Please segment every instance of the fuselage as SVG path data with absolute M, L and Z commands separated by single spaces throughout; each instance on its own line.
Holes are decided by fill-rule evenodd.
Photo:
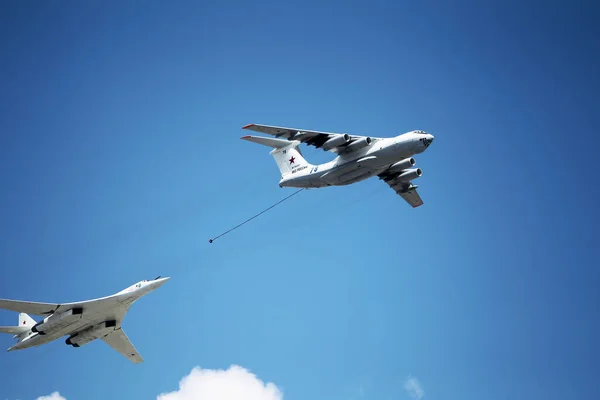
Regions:
M 110 310 L 88 310 L 84 319 L 83 315 L 66 318 L 59 324 L 54 326 L 46 332 L 41 333 L 30 330 L 22 340 L 10 348 L 9 351 L 34 347 L 48 343 L 66 335 L 72 335 L 91 327 L 98 325 L 105 321 L 121 319 L 123 314 L 127 311 L 127 307 L 116 298 L 108 300 L 105 304 L 108 306 L 111 305 L 114 307 Z
M 111 326 L 119 327 L 130 306 L 138 299 L 162 285 L 168 277 L 152 281 L 141 281 L 116 294 L 106 297 L 74 304 L 73 307 L 53 314 L 40 321 L 28 331 L 21 334 L 18 342 L 7 351 L 20 350 L 45 344 L 67 335 L 73 336 L 83 332 L 89 332 L 95 329 L 100 329 L 100 325 L 109 322 Z
M 374 176 L 384 171 L 397 162 L 408 158 L 425 151 L 434 139 L 434 136 L 423 131 L 413 131 L 395 137 L 375 139 L 370 145 L 347 154 L 340 155 L 330 162 L 315 166 L 303 166 L 289 174 L 283 176 L 279 184 L 281 187 L 316 188 L 328 186 L 341 186 L 351 184 Z

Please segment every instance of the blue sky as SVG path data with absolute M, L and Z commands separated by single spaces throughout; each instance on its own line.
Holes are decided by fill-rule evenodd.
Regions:
M 100 341 L 73 350 L 61 340 L 35 349 L 0 354 L 0 399 L 32 399 L 58 391 L 65 399 L 155 399 L 161 393 L 178 391 L 180 380 L 195 368 L 227 370 L 225 380 L 197 378 L 213 395 L 175 393 L 171 399 L 213 398 L 239 375 L 238 365 L 279 388 L 281 393 L 260 389 L 247 399 L 317 399 L 361 400 L 424 399 L 598 398 L 599 277 L 597 164 L 599 100 L 598 5 L 582 2 L 492 2 L 458 1 L 453 3 L 373 1 L 235 2 L 13 2 L 5 3 L 0 18 L 0 236 L 0 297 L 51 302 L 68 302 L 103 296 L 159 274 L 173 279 L 134 305 L 122 326 L 146 361 L 134 366 Z M 419 128 L 435 134 L 435 143 L 416 160 L 424 172 L 418 183 L 425 205 L 413 210 L 376 178 L 348 187 L 306 191 L 211 245 L 207 240 L 294 191 L 277 187 L 279 170 L 265 148 L 239 140 L 249 122 L 390 137 Z M 311 163 L 332 159 L 326 152 L 302 149 Z M 15 324 L 17 313 L 0 311 L 0 325 Z M 12 337 L 3 334 L 1 346 L 12 346 Z M 238 400 L 229 392 L 220 398 Z

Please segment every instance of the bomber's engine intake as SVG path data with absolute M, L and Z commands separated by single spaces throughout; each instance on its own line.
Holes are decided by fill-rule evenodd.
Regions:
M 327 151 L 339 146 L 346 144 L 350 139 L 350 136 L 347 134 L 338 134 L 340 135 L 335 135 L 335 136 L 328 140 L 323 144 L 322 149 Z
M 83 313 L 83 308 L 77 307 L 64 312 L 52 315 L 39 322 L 32 327 L 32 331 L 43 335 L 49 330 L 55 327 L 59 326 L 63 324 L 69 323 L 81 317 Z
M 66 339 L 65 343 L 74 347 L 79 347 L 99 338 L 106 336 L 110 332 L 115 330 L 116 324 L 116 320 L 109 320 L 80 332 L 73 335 Z

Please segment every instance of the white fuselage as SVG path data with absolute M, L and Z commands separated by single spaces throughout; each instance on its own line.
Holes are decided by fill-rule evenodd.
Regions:
M 142 281 L 116 294 L 102 298 L 83 302 L 73 308 L 52 314 L 36 324 L 32 329 L 20 335 L 20 341 L 7 351 L 19 350 L 37 346 L 50 342 L 67 335 L 73 336 L 85 333 L 89 338 L 85 343 L 105 335 L 109 330 L 103 326 L 109 321 L 111 326 L 119 327 L 129 308 L 136 300 L 154 290 L 163 284 L 168 277 L 153 281 Z M 79 309 L 74 313 L 70 312 L 74 309 Z
M 331 186 L 341 186 L 351 184 L 374 176 L 384 171 L 395 163 L 423 152 L 433 140 L 433 136 L 428 134 L 424 135 L 411 132 L 391 138 L 374 139 L 370 145 L 349 153 L 340 155 L 330 162 L 315 166 L 307 166 L 301 167 L 283 176 L 279 183 L 279 187 L 316 188 Z

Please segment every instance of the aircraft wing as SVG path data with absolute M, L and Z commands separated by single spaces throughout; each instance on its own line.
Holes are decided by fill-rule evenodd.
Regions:
M 242 128 L 271 135 L 277 138 L 283 138 L 289 140 L 297 140 L 308 145 L 320 148 L 330 139 L 344 134 L 340 133 L 324 132 L 293 128 L 280 127 L 256 124 L 249 124 Z M 335 153 L 343 153 L 345 148 L 352 143 L 358 140 L 366 138 L 366 136 L 352 135 L 348 134 L 349 139 L 345 144 L 326 150 Z M 377 140 L 377 138 L 372 138 L 373 142 Z
M 142 357 L 138 353 L 136 349 L 130 341 L 122 329 L 123 328 L 119 328 L 102 338 L 104 342 L 127 358 L 132 362 L 136 364 L 140 363 L 144 361 Z
M 58 312 L 65 311 L 77 307 L 81 307 L 85 308 L 96 307 L 103 304 L 109 304 L 114 301 L 113 296 L 108 296 L 101 298 L 77 302 L 67 303 L 47 303 L 26 301 L 16 300 L 0 299 L 0 309 L 4 309 L 21 313 L 25 313 L 34 315 L 45 316 Z
M 409 186 L 409 189 L 403 192 L 397 192 L 404 200 L 414 208 L 418 207 L 424 204 L 418 192 L 417 191 L 416 186 L 413 185 L 411 189 Z
M 418 185 L 414 185 L 410 182 L 394 183 L 395 175 L 388 175 L 380 174 L 379 177 L 384 180 L 385 180 L 388 185 L 410 205 L 414 208 L 418 207 L 424 204 L 417 190 Z
M 48 315 L 53 313 L 61 307 L 61 304 L 49 303 L 45 303 L 24 301 L 14 300 L 0 299 L 0 309 L 3 309 L 17 312 L 43 316 L 44 315 Z

